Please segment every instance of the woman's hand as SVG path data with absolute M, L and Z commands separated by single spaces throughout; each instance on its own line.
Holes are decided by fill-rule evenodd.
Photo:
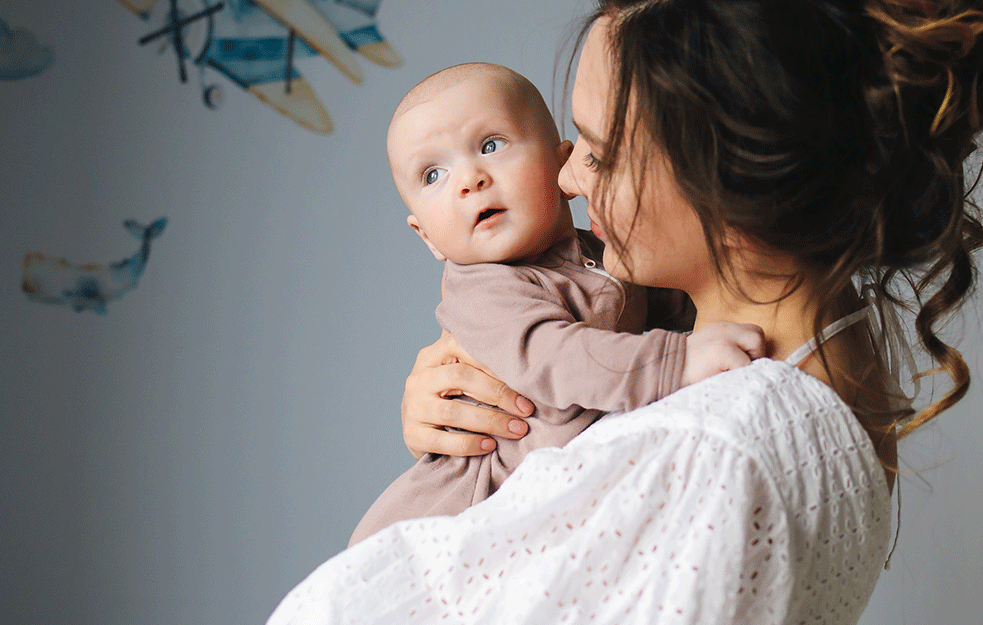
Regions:
M 422 349 L 407 380 L 401 407 L 404 441 L 413 456 L 418 459 L 427 453 L 460 456 L 483 455 L 495 449 L 496 443 L 490 436 L 518 439 L 528 433 L 528 426 L 521 418 L 532 414 L 534 407 L 531 401 L 521 396 L 493 376 L 465 352 L 451 334 L 445 331 L 435 343 Z M 498 408 L 502 411 L 453 400 L 454 396 L 463 395 Z M 447 427 L 467 430 L 475 434 L 446 431 Z

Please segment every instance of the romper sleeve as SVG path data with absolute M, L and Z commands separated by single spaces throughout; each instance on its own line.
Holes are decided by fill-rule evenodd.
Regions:
M 653 330 L 643 335 L 600 329 L 576 318 L 558 293 L 544 286 L 527 267 L 491 264 L 457 266 L 449 264 L 444 276 L 444 299 L 437 310 L 437 317 L 442 327 L 452 333 L 466 351 L 512 388 L 535 402 L 563 409 L 573 405 L 610 412 L 631 410 L 666 396 L 679 388 L 685 353 L 685 336 L 664 330 Z

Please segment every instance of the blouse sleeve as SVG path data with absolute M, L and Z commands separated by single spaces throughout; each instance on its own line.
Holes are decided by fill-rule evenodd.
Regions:
M 780 496 L 753 458 L 705 433 L 680 429 L 658 437 L 625 437 L 614 445 L 594 445 L 583 449 L 541 450 L 531 456 L 495 496 L 460 515 L 402 522 L 366 540 L 326 563 L 288 597 L 269 623 L 377 623 L 488 622 L 517 623 L 604 622 L 630 624 L 782 624 L 789 609 L 794 566 L 787 518 Z M 642 447 L 631 438 L 650 438 Z
M 639 544 L 625 551 L 626 577 L 639 579 L 637 610 L 660 616 L 658 623 L 714 624 L 784 623 L 789 605 L 794 573 L 790 544 L 792 532 L 781 495 L 754 457 L 703 432 L 677 434 L 676 448 L 662 475 L 648 484 L 663 514 L 653 516 L 650 524 L 639 528 Z
M 535 450 L 493 496 L 454 517 L 437 517 L 399 522 L 329 560 L 286 597 L 269 624 L 348 623 L 591 623 L 699 625 L 857 623 L 882 569 L 891 534 L 891 495 L 869 436 L 828 386 L 787 364 L 766 359 L 687 387 L 666 399 L 629 413 L 605 416 L 564 447 Z

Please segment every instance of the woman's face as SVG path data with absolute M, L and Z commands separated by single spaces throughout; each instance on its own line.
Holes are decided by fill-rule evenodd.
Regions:
M 560 187 L 566 194 L 586 197 L 592 230 L 606 243 L 603 262 L 607 271 L 616 277 L 647 286 L 680 288 L 693 295 L 714 271 L 712 262 L 698 218 L 680 192 L 670 171 L 667 159 L 650 148 L 647 172 L 631 165 L 639 160 L 623 149 L 619 164 L 605 162 L 605 149 L 614 78 L 607 42 L 610 18 L 602 18 L 594 24 L 585 41 L 576 76 L 571 105 L 573 121 L 579 133 L 572 154 L 561 171 L 559 178 Z M 602 214 L 596 187 L 598 172 L 601 167 L 613 167 L 611 194 Z M 646 181 L 637 215 L 638 198 L 636 182 L 643 175 Z M 623 258 L 619 258 L 615 246 L 610 244 L 614 238 L 626 245 Z

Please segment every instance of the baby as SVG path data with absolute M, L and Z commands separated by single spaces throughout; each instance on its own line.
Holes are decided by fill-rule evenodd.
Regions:
M 522 440 L 497 439 L 497 449 L 486 455 L 466 458 L 426 454 L 379 497 L 356 527 L 350 545 L 399 520 L 458 513 L 493 493 L 533 448 L 564 445 L 606 412 L 633 410 L 732 365 L 724 354 L 735 349 L 757 356 L 764 351 L 759 328 L 729 323 L 713 324 L 688 336 L 664 330 L 642 333 L 647 313 L 644 289 L 614 279 L 600 267 L 602 245 L 592 234 L 575 230 L 568 204 L 557 184 L 558 174 L 573 146 L 562 140 L 541 94 L 529 80 L 501 66 L 476 63 L 451 67 L 424 80 L 410 91 L 394 112 L 387 138 L 389 160 L 397 190 L 410 211 L 407 221 L 439 261 L 444 261 L 443 299 L 436 312 L 440 325 L 454 335 L 465 351 L 516 391 L 535 402 L 536 412 L 528 420 L 529 432 Z M 717 339 L 713 350 L 701 339 L 710 333 Z

